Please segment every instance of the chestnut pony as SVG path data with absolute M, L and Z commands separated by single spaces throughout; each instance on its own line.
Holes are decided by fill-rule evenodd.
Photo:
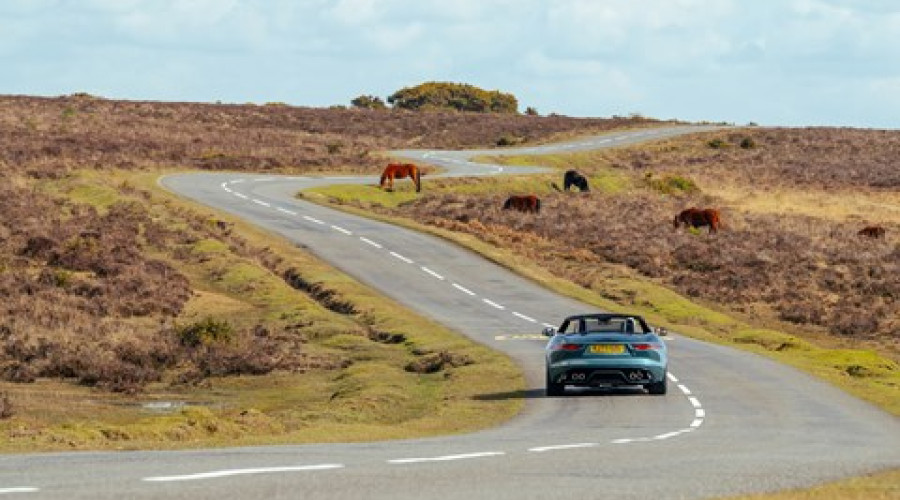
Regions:
M 514 209 L 523 212 L 540 213 L 541 201 L 536 195 L 526 195 L 522 196 L 514 195 L 508 198 L 503 205 L 503 209 Z
M 703 209 L 692 207 L 680 212 L 673 220 L 673 224 L 676 229 L 682 224 L 692 227 L 697 228 L 708 225 L 710 234 L 716 233 L 721 225 L 721 220 L 719 211 L 715 209 Z
M 421 185 L 420 180 L 421 173 L 419 169 L 416 165 L 408 163 L 404 164 L 394 163 L 390 163 L 384 170 L 380 180 L 380 186 L 383 188 L 386 182 L 388 183 L 388 190 L 393 191 L 394 178 L 403 178 L 408 177 L 412 179 L 416 187 L 416 192 L 420 192 Z

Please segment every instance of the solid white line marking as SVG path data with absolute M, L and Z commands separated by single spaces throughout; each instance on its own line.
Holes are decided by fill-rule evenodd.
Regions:
M 401 464 L 425 462 L 448 461 L 474 458 L 478 458 L 505 455 L 505 452 L 481 452 L 479 453 L 474 453 L 434 457 L 422 458 L 409 458 L 388 460 L 388 463 L 395 464 Z
M 456 283 L 453 283 L 452 286 L 465 293 L 471 296 L 475 296 L 476 294 L 470 290 Z
M 249 199 L 248 196 L 238 192 L 234 192 L 234 195 L 242 199 L 246 199 L 245 200 Z
M 256 199 L 253 199 L 252 202 L 265 207 L 271 207 L 271 204 L 267 203 L 267 202 Z
M 224 470 L 193 474 L 176 476 L 165 476 L 149 477 L 143 478 L 143 481 L 154 482 L 166 482 L 208 479 L 240 475 L 303 471 L 336 469 L 345 467 L 341 464 L 322 464 L 318 465 L 259 468 L 240 469 Z
M 512 312 L 513 315 L 527 321 L 534 323 L 536 323 L 535 319 L 517 312 Z
M 317 224 L 324 224 L 324 222 L 322 221 L 306 215 L 304 215 L 303 218 Z
M 430 269 L 422 265 L 421 269 L 425 272 L 440 280 L 444 280 L 445 278 L 441 275 Z
M 529 448 L 528 451 L 533 452 L 540 452 L 560 450 L 583 448 L 595 447 L 600 445 L 597 443 L 575 443 L 577 444 L 556 445 L 539 447 Z
M 485 298 L 486 299 L 482 299 L 485 303 L 497 309 L 504 310 L 506 306 L 503 306 L 497 303 Z
M 296 216 L 298 214 L 297 213 L 287 209 L 285 209 L 281 207 L 277 207 L 276 210 L 278 210 L 280 212 L 290 215 Z
M 359 236 L 360 240 L 374 247 L 378 248 L 382 248 L 382 245 L 365 237 Z
M 690 390 L 685 386 L 681 384 L 678 385 L 678 386 L 681 391 L 686 395 L 690 395 L 692 394 Z
M 674 383 L 676 383 L 679 381 L 675 376 L 670 373 L 667 373 L 667 377 L 670 378 L 668 379 Z
M 404 256 L 393 251 L 388 252 L 394 257 L 407 263 L 411 263 L 414 262 L 410 259 Z
M 699 401 L 696 397 L 691 396 L 690 398 L 689 396 L 689 400 L 694 408 L 699 408 L 701 407 L 701 403 Z
M 694 419 L 690 425 L 691 428 L 698 428 L 703 423 L 703 419 Z
M 352 232 L 342 227 L 334 225 L 330 225 L 331 228 L 344 234 L 348 235 L 352 235 Z
M 25 493 L 29 493 L 38 492 L 40 488 L 32 487 L 13 487 L 9 488 L 0 488 L 0 494 Z

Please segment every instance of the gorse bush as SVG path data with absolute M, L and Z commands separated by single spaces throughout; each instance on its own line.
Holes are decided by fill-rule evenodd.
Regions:
M 650 172 L 645 177 L 645 181 L 648 186 L 655 190 L 665 194 L 693 194 L 701 191 L 694 181 L 688 178 L 677 175 L 667 175 L 660 178 L 654 178 Z
M 386 109 L 387 107 L 384 101 L 380 97 L 368 95 L 361 95 L 351 100 L 351 105 L 356 108 L 375 109 Z
M 412 87 L 403 88 L 388 97 L 388 102 L 397 108 L 414 110 L 445 109 L 486 113 L 518 113 L 518 101 L 514 95 L 497 91 L 487 91 L 468 84 L 462 84 L 442 82 L 428 82 Z
M 499 146 L 509 146 L 521 144 L 525 140 L 510 134 L 504 134 L 498 139 L 496 144 Z
M 192 347 L 196 347 L 202 345 L 210 345 L 220 343 L 226 343 L 232 341 L 235 336 L 235 331 L 232 325 L 226 321 L 218 321 L 210 317 L 208 317 L 200 321 L 177 329 L 177 334 L 180 342 L 184 345 Z

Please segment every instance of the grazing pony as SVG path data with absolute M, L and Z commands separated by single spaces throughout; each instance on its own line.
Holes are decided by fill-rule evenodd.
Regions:
M 695 228 L 704 226 L 708 226 L 710 234 L 716 233 L 721 225 L 720 212 L 715 209 L 700 209 L 695 207 L 691 207 L 680 212 L 673 220 L 673 226 L 677 229 L 681 224 Z
M 586 192 L 590 191 L 587 178 L 575 170 L 567 170 L 564 175 L 564 190 L 567 191 L 573 186 L 578 188 L 582 192 Z
M 407 164 L 391 163 L 384 170 L 380 180 L 380 185 L 383 189 L 387 181 L 388 185 L 387 191 L 393 191 L 394 178 L 403 178 L 408 177 L 412 179 L 416 187 L 416 192 L 420 192 L 421 186 L 420 178 L 422 174 L 416 165 L 408 163 Z
M 886 231 L 884 227 L 875 225 L 876 226 L 867 226 L 860 230 L 857 234 L 860 236 L 876 239 L 882 239 L 885 237 Z
M 515 195 L 511 195 L 505 202 L 503 206 L 503 210 L 514 209 L 522 212 L 539 213 L 541 208 L 541 201 L 536 195 L 525 195 L 521 196 Z

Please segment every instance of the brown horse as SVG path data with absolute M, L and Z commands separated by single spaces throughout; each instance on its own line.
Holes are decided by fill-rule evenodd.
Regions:
M 420 192 L 421 186 L 420 178 L 422 174 L 416 165 L 408 163 L 404 164 L 394 163 L 390 163 L 384 170 L 380 180 L 380 185 L 383 189 L 387 181 L 388 185 L 388 190 L 393 191 L 393 183 L 395 178 L 403 178 L 408 177 L 412 179 L 416 187 L 416 192 Z
M 719 211 L 715 209 L 700 209 L 696 207 L 691 207 L 680 212 L 673 220 L 673 224 L 676 229 L 682 224 L 695 228 L 704 226 L 708 226 L 710 234 L 716 233 L 721 225 L 721 219 Z
M 867 226 L 860 230 L 857 235 L 875 239 L 882 239 L 885 237 L 886 231 L 884 227 L 879 226 L 875 225 L 876 226 Z
M 514 209 L 522 212 L 539 213 L 541 208 L 541 201 L 536 195 L 511 195 L 505 202 L 503 206 L 503 210 L 510 209 Z

